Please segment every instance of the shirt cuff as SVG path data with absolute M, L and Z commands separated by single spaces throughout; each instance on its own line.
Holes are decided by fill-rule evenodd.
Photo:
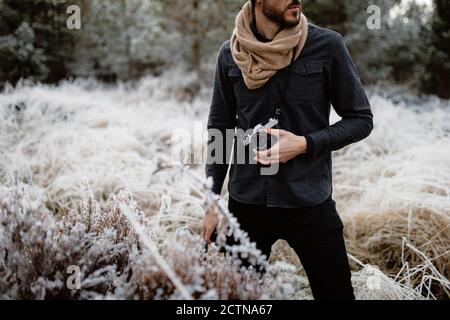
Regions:
M 311 149 L 308 145 L 308 154 L 313 154 L 311 155 L 316 156 L 325 153 L 329 150 L 329 137 L 327 132 L 323 130 L 316 132 L 308 135 L 306 139 L 309 146 L 311 140 Z
M 211 191 L 215 194 L 220 196 L 221 194 L 222 189 L 223 185 L 223 180 L 221 183 L 219 180 L 215 179 L 213 179 L 214 181 L 213 186 Z
M 315 146 L 314 145 L 314 141 L 312 139 L 310 135 L 306 135 L 305 138 L 307 142 L 307 149 L 306 151 L 308 155 L 313 155 L 314 153 Z
M 212 190 L 213 193 L 220 196 L 221 194 L 221 189 L 223 188 L 216 187 L 215 186 Z

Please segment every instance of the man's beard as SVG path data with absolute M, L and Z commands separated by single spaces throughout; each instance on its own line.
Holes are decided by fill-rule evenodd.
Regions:
M 299 15 L 298 20 L 296 20 L 290 21 L 285 19 L 284 15 L 288 9 L 287 7 L 284 11 L 280 11 L 272 8 L 265 5 L 265 1 L 262 4 L 262 11 L 265 16 L 277 23 L 283 28 L 288 28 L 293 27 L 299 24 L 300 20 L 301 10 Z M 292 5 L 299 4 L 300 4 L 300 1 L 296 0 L 295 0 L 290 3 L 288 7 Z

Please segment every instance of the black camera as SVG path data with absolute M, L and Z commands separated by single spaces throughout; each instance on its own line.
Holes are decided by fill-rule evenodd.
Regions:
M 279 123 L 278 119 L 271 118 L 266 125 L 258 124 L 253 130 L 252 134 L 246 136 L 243 142 L 245 146 L 247 146 L 254 142 L 256 143 L 256 149 L 259 151 L 263 151 L 271 148 L 273 142 L 272 140 L 277 138 L 274 136 L 272 136 L 263 131 L 265 129 L 270 129 L 276 127 Z

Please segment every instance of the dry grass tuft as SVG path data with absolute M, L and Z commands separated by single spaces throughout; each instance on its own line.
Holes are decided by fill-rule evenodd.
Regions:
M 395 276 L 403 271 L 406 264 L 411 268 L 421 266 L 424 262 L 423 255 L 431 258 L 436 271 L 446 278 L 450 278 L 450 246 L 450 217 L 423 209 L 414 211 L 401 213 L 388 212 L 373 214 L 367 213 L 353 214 L 350 219 L 345 220 L 345 233 L 348 240 L 347 249 L 359 259 L 366 263 L 377 266 L 386 273 Z M 450 296 L 445 286 L 438 280 L 431 283 L 432 293 L 438 298 L 449 298 Z M 418 272 L 408 277 L 409 284 L 413 287 L 420 285 L 423 280 L 423 272 Z M 420 250 L 422 255 L 412 248 L 405 245 L 409 244 Z

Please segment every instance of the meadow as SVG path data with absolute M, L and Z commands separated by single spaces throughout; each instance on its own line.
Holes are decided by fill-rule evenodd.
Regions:
M 227 193 L 219 200 L 212 195 L 201 164 L 185 165 L 179 152 L 187 147 L 194 153 L 203 148 L 205 137 L 191 145 L 175 137 L 177 130 L 192 131 L 195 123 L 206 124 L 211 92 L 205 89 L 193 98 L 188 92 L 190 76 L 173 71 L 158 77 L 147 77 L 135 83 L 104 85 L 92 79 L 65 81 L 57 85 L 45 85 L 22 81 L 16 87 L 7 86 L 0 96 L 0 298 L 5 299 L 260 299 L 312 299 L 307 280 L 297 257 L 282 239 L 274 245 L 271 256 L 267 261 L 248 240 L 226 208 Z M 368 139 L 333 153 L 334 197 L 343 222 L 357 299 L 448 299 L 450 295 L 450 120 L 449 103 L 431 96 L 422 98 L 374 87 L 369 89 L 375 127 Z M 226 259 L 213 248 L 207 253 L 200 235 L 202 216 L 208 210 L 219 210 L 229 232 L 242 239 L 245 245 L 227 249 L 230 258 Z M 270 271 L 263 279 L 252 269 L 241 269 L 237 257 L 242 252 L 264 263 Z M 69 289 L 68 266 L 77 266 L 81 271 L 79 289 Z M 333 112 L 332 122 L 339 118 Z

